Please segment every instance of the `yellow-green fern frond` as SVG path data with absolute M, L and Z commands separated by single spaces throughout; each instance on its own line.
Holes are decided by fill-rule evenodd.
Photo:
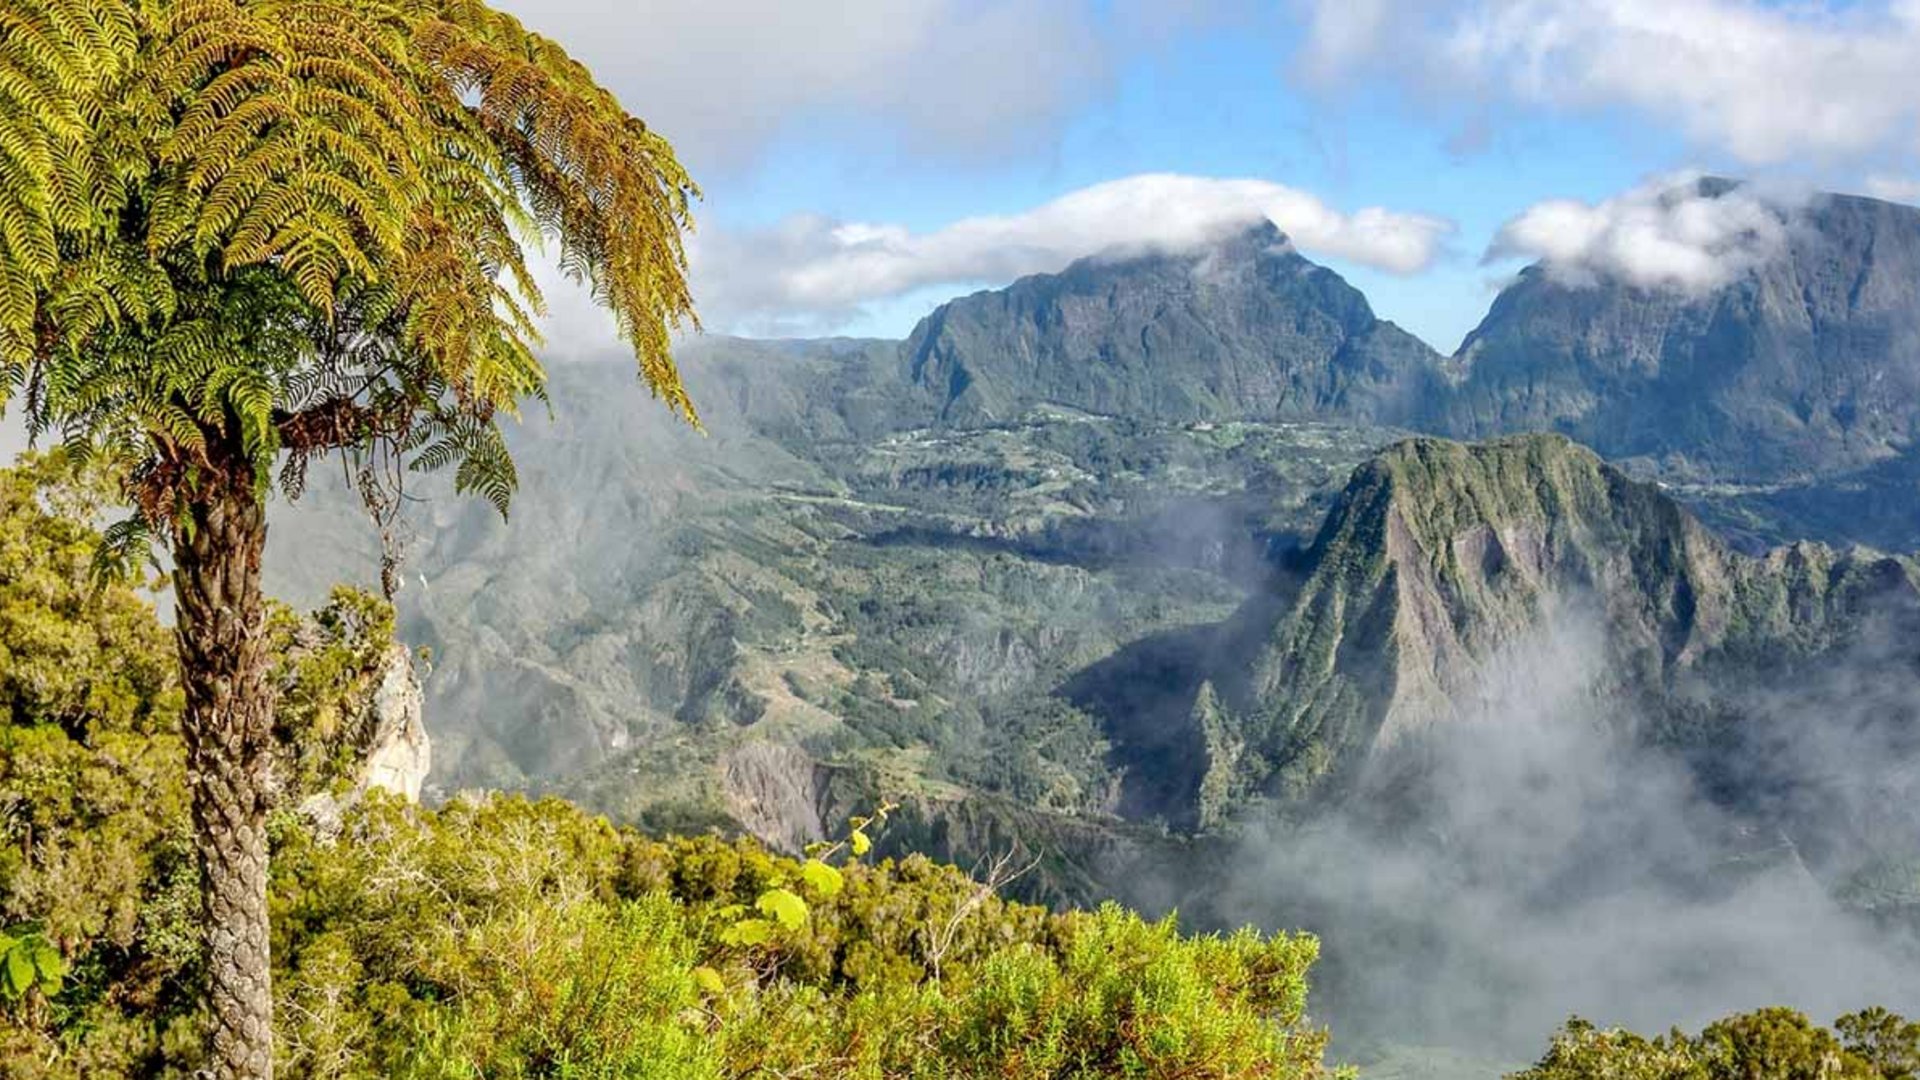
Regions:
M 26 390 L 35 428 L 59 427 L 119 457 L 147 483 L 173 484 L 224 453 L 264 483 L 280 454 L 391 452 L 457 468 L 456 485 L 504 505 L 515 479 L 495 418 L 541 392 L 546 378 L 535 352 L 543 304 L 521 240 L 537 234 L 556 249 L 561 266 L 611 309 L 651 390 L 686 420 L 698 422 L 670 354 L 670 333 L 694 322 L 683 239 L 696 189 L 665 143 L 557 46 L 476 0 L 0 0 L 0 401 Z

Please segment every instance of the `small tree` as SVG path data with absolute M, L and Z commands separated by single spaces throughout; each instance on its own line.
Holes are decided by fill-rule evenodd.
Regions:
M 678 416 L 694 419 L 667 348 L 672 328 L 692 319 L 682 240 L 695 190 L 670 148 L 558 47 L 476 0 L 0 0 L 0 405 L 19 397 L 32 428 L 113 462 L 136 511 L 108 534 L 112 552 L 134 558 L 151 538 L 171 549 L 196 838 L 205 887 L 212 1062 L 219 1077 L 270 1077 L 272 1061 L 266 886 L 272 701 L 264 646 L 261 560 L 273 477 L 296 496 L 309 460 L 336 450 L 352 456 L 370 507 L 387 513 L 406 472 L 453 466 L 456 489 L 483 494 L 504 512 L 516 480 L 497 421 L 543 391 L 544 373 L 534 354 L 541 303 L 522 246 L 536 237 L 556 243 L 560 266 L 611 310 L 638 357 L 643 382 Z

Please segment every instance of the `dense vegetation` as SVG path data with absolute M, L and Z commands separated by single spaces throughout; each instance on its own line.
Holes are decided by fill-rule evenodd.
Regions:
M 1652 1039 L 1621 1029 L 1603 1029 L 1580 1019 L 1571 1020 L 1554 1038 L 1547 1053 L 1532 1067 L 1513 1076 L 1511 1080 L 1792 1080 L 1911 1080 L 1920 1074 L 1920 1025 L 1879 1007 L 1840 1017 L 1829 1030 L 1813 1024 L 1804 1015 L 1786 1008 L 1769 1008 L 1723 1019 L 1691 1037 L 1677 1030 Z
M 1319 1076 L 1324 1037 L 1306 1023 L 1306 977 L 1318 944 L 1306 936 L 1182 936 L 1172 920 L 1151 923 L 1117 908 L 1061 914 L 1006 901 L 959 871 L 913 857 L 819 875 L 744 840 L 645 838 L 555 800 L 461 799 L 435 813 L 346 789 L 357 703 L 392 628 L 383 604 L 346 591 L 314 616 L 274 613 L 284 790 L 272 821 L 277 1063 L 285 1075 L 317 1077 L 828 1077 Z M 175 686 L 164 630 L 133 578 L 90 581 L 98 491 L 54 456 L 0 473 L 0 792 L 0 931 L 27 962 L 50 950 L 50 965 L 0 997 L 0 1071 L 11 1077 L 187 1076 L 204 1061 L 199 983 L 205 976 Z M 775 887 L 803 896 L 808 910 L 760 940 L 731 931 Z M 291 809 L 311 789 L 330 789 L 351 806 L 335 833 Z
M 1172 1077 L 1322 1076 L 1325 1038 L 1306 1018 L 1307 974 L 1318 948 L 1308 936 L 1191 936 L 1116 908 L 1062 913 L 1008 901 L 955 869 L 918 857 L 845 867 L 825 879 L 746 840 L 649 838 L 555 800 L 460 799 L 435 812 L 349 791 L 367 686 L 393 632 L 390 608 L 345 589 L 317 612 L 271 611 L 282 807 L 274 816 L 273 912 L 278 1064 L 286 1075 L 309 1077 Z M 198 984 L 205 973 L 178 722 L 181 704 L 165 632 L 138 577 L 93 575 L 106 484 L 55 453 L 0 472 L 0 993 L 0 1073 L 10 1077 L 187 1076 L 204 1062 Z M 1920 1026 L 1874 1009 L 1822 1029 L 1783 1009 L 1725 1019 L 1699 1034 L 1650 1038 L 1573 1021 L 1519 1080 L 1745 1080 L 1750 1077 L 1915 1080 Z M 775 887 L 803 897 L 807 914 L 752 941 L 736 930 Z M 319 789 L 352 804 L 338 826 L 324 826 L 291 808 Z
M 718 838 L 651 841 L 556 801 L 496 798 L 424 813 L 374 798 L 350 815 L 346 832 L 328 844 L 291 816 L 277 822 L 273 897 L 280 1067 L 287 1075 L 317 1077 L 656 1077 L 667 1080 L 728 1076 L 1299 1076 L 1318 1076 L 1323 1037 L 1302 1025 L 1307 972 L 1318 947 L 1309 937 L 1181 937 L 1172 922 L 1149 923 L 1116 908 L 1062 915 L 999 900 L 955 870 L 920 859 L 845 869 L 844 888 L 830 898 L 801 883 L 799 863 Z M 186 862 L 156 858 L 131 884 L 92 889 L 74 918 L 43 923 L 66 942 L 72 969 L 60 990 L 9 1004 L 1 1059 L 12 1076 L 189 1075 L 200 1053 L 192 985 L 199 974 Z M 734 911 L 780 881 L 808 894 L 812 910 L 805 924 L 758 945 L 723 944 Z M 76 828 L 46 846 L 87 848 L 94 838 Z M 125 831 L 128 809 L 102 818 Z M 8 768 L 34 767 L 11 755 Z
M 209 1074 L 222 1080 L 266 1080 L 273 1075 L 268 816 L 275 797 L 272 627 L 260 575 L 273 482 L 297 498 L 312 460 L 338 454 L 377 521 L 389 522 L 407 474 L 451 468 L 456 490 L 482 494 L 503 513 L 517 480 L 498 422 L 544 392 L 538 323 L 545 310 L 525 246 L 551 240 L 563 275 L 587 286 L 633 348 L 641 383 L 687 420 L 694 410 L 667 349 L 671 331 L 693 320 L 681 237 L 696 190 L 667 144 L 559 47 L 477 0 L 13 0 L 0 7 L 0 380 L 0 408 L 17 399 L 29 427 L 111 463 L 133 512 L 110 535 L 128 559 L 159 542 L 171 553 L 184 746 L 207 949 Z

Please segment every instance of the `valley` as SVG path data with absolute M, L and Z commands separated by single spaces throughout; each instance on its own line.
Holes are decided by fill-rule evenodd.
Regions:
M 1920 1080 L 1920 735 L 1920 20 L 1920 0 L 934 1 L 831 4 L 486 0 L 0 0 L 0 1078 L 55 1080 Z
M 1217 925 L 1307 926 L 1331 941 L 1332 1010 L 1388 1018 L 1399 1041 L 1481 1025 L 1484 1046 L 1527 1037 L 1558 1020 L 1497 1004 L 1535 991 L 1563 1013 L 1568 989 L 1538 957 L 1579 954 L 1614 971 L 1578 983 L 1593 1005 L 1660 1022 L 1723 1010 L 1742 981 L 1824 1009 L 1851 970 L 1896 1002 L 1916 989 L 1881 958 L 1920 915 L 1914 637 L 1920 568 L 1899 553 L 1920 548 L 1912 436 L 1920 420 L 1920 314 L 1904 300 L 1920 277 L 1920 210 L 1836 196 L 1811 215 L 1790 254 L 1709 297 L 1681 299 L 1523 274 L 1453 359 L 1374 317 L 1362 296 L 1263 225 L 1207 252 L 1104 257 L 943 306 L 905 342 L 691 340 L 677 357 L 709 434 L 636 415 L 630 368 L 589 357 L 552 365 L 551 418 L 534 412 L 508 434 L 526 488 L 505 523 L 484 505 L 434 498 L 406 521 L 400 636 L 434 655 L 426 687 L 438 799 L 478 787 L 560 794 L 650 830 L 745 832 L 794 851 L 882 796 L 904 804 L 882 847 L 970 864 L 1012 847 L 1040 859 L 1017 894 L 1058 904 L 1123 901 Z M 1483 924 L 1489 910 L 1546 934 L 1546 912 L 1610 904 L 1608 919 L 1701 926 L 1759 894 L 1857 946 L 1691 982 L 1658 966 L 1697 934 L 1649 930 L 1603 957 L 1554 932 L 1519 954 Z M 303 604 L 340 579 L 369 583 L 379 550 L 340 477 L 316 474 L 307 499 L 277 509 L 270 587 Z M 1739 953 L 1780 931 L 1772 922 L 1733 925 L 1715 940 Z M 1387 1001 L 1383 968 L 1430 964 Z M 1635 1003 L 1627 987 L 1658 982 L 1679 996 Z M 1341 852 L 1401 877 L 1356 879 Z M 1420 948 L 1444 926 L 1464 928 L 1442 954 Z

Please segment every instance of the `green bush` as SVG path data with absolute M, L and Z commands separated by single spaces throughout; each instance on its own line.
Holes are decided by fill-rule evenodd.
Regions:
M 680 907 L 658 893 L 644 901 L 537 906 L 485 927 L 473 947 L 492 963 L 442 1007 L 425 1011 L 414 1044 L 399 1049 L 394 1075 L 425 1080 L 517 1080 L 540 1077 L 565 1077 L 580 1080 L 694 1080 L 721 1075 L 715 1048 L 699 1019 L 700 993 L 692 973 L 697 946 Z M 337 1056 L 308 1070 L 313 1075 L 350 1076 L 347 1059 Z
M 1554 1036 L 1547 1053 L 1530 1069 L 1514 1074 L 1510 1080 L 1913 1080 L 1920 1067 L 1920 1025 L 1881 1008 L 1873 1008 L 1838 1019 L 1831 1030 L 1815 1026 L 1802 1014 L 1786 1008 L 1768 1008 L 1719 1020 L 1693 1038 L 1677 1030 L 1652 1039 L 1619 1029 L 1602 1029 L 1575 1017 Z
M 957 871 L 919 858 L 843 867 L 844 887 L 830 896 L 811 895 L 805 922 L 758 945 L 727 944 L 723 932 L 739 910 L 779 883 L 802 889 L 802 864 L 746 842 L 704 837 L 660 841 L 616 829 L 561 802 L 500 797 L 424 812 L 377 799 L 350 818 L 346 836 L 327 846 L 294 829 L 281 838 L 275 881 L 276 958 L 282 974 L 283 1066 L 289 1076 L 752 1076 L 889 1077 L 1317 1076 L 1323 1037 L 1305 1025 L 1306 974 L 1318 949 L 1309 937 L 1182 937 L 1171 920 L 1152 924 L 1119 909 L 1062 914 L 1000 900 Z M 661 1060 L 680 1071 L 646 1072 Z
M 1151 923 L 1118 908 L 1059 914 L 998 899 L 954 869 L 921 858 L 843 867 L 844 889 L 811 899 L 805 920 L 758 945 L 727 944 L 722 933 L 736 910 L 776 882 L 799 883 L 803 865 L 745 842 L 708 837 L 659 841 L 615 828 L 560 801 L 492 798 L 429 813 L 376 795 L 348 815 L 342 836 L 324 844 L 290 816 L 278 822 L 273 898 L 280 1065 L 285 1077 L 635 1077 L 683 1078 L 803 1075 L 832 1078 L 955 1077 L 1316 1077 L 1325 1039 L 1305 1023 L 1306 974 L 1318 948 L 1309 937 L 1181 936 L 1172 920 Z M 2 1071 L 11 1076 L 188 1075 L 195 1062 L 190 988 L 198 952 L 179 962 L 178 897 L 162 882 L 138 888 L 135 923 L 155 930 L 122 943 L 82 937 L 74 948 L 76 974 L 38 1015 L 9 1011 Z

